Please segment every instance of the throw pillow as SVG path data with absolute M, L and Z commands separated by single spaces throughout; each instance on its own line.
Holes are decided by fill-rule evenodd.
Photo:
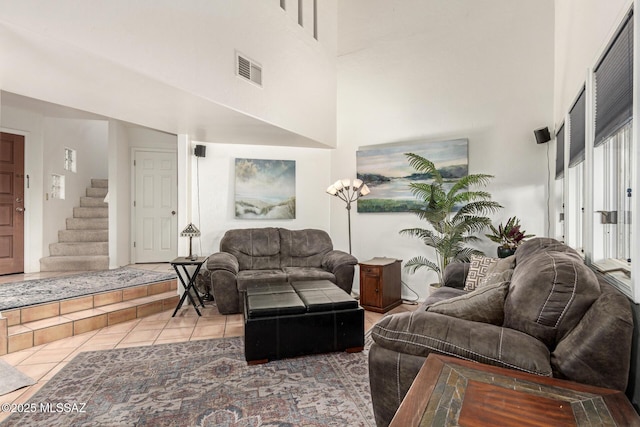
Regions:
M 492 272 L 481 278 L 478 284 L 477 289 L 481 288 L 485 286 L 493 284 L 507 281 L 511 281 L 512 273 L 513 275 L 513 269 L 500 272 Z
M 482 277 L 486 276 L 488 271 L 490 267 L 498 261 L 498 258 L 493 258 L 482 256 L 476 255 L 472 255 L 470 260 L 470 264 L 469 271 L 466 278 L 465 283 L 464 290 L 469 291 L 475 290 L 478 286 L 479 282 Z
M 434 303 L 427 308 L 427 311 L 446 315 L 467 320 L 498 325 L 502 325 L 504 317 L 504 303 L 509 287 L 509 282 L 502 282 L 485 286 L 467 294 Z

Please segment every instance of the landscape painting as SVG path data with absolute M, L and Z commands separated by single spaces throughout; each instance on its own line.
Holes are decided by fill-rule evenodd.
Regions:
M 356 211 L 366 213 L 395 212 L 407 212 L 420 206 L 410 190 L 409 183 L 414 182 L 431 182 L 431 177 L 427 174 L 417 173 L 409 164 L 405 153 L 415 153 L 433 162 L 445 180 L 445 188 L 451 188 L 458 179 L 468 174 L 468 139 L 463 139 L 432 142 L 418 142 L 384 145 L 379 148 L 373 146 L 357 151 L 357 177 L 365 182 L 372 192 L 368 195 L 358 200 Z
M 295 161 L 286 160 L 242 159 L 238 158 L 235 161 L 235 217 L 243 219 L 295 219 L 296 208 L 295 185 Z

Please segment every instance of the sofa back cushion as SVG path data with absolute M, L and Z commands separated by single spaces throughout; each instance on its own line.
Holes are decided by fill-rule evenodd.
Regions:
M 600 295 L 600 287 L 595 273 L 587 267 L 578 255 L 570 251 L 552 250 L 532 251 L 525 260 L 521 260 L 516 252 L 517 265 L 512 276 L 510 289 L 505 301 L 505 317 L 504 326 L 524 332 L 544 342 L 550 350 L 554 349 L 557 343 L 578 324 L 591 305 Z
M 316 229 L 291 230 L 279 228 L 281 247 L 281 267 L 321 267 L 321 263 L 324 255 L 333 249 L 332 242 L 329 236 L 325 231 Z
M 240 270 L 251 270 L 274 269 L 280 268 L 280 235 L 277 228 L 256 228 L 252 229 L 236 229 L 227 231 L 220 242 L 220 251 L 231 253 L 237 258 Z

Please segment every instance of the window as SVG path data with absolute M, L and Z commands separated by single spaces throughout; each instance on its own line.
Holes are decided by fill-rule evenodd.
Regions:
M 584 241 L 584 175 L 585 169 L 584 165 L 585 153 L 585 118 L 586 96 L 585 87 L 583 87 L 577 99 L 569 113 L 569 139 L 568 186 L 570 190 L 568 194 L 569 219 L 568 244 L 581 252 L 585 252 L 583 247 Z
M 56 199 L 65 200 L 65 175 L 51 174 L 51 198 Z
M 631 124 L 629 124 L 594 149 L 594 208 L 596 217 L 594 219 L 594 242 L 593 257 L 595 266 L 606 272 L 622 272 L 626 275 L 630 271 L 632 234 L 631 229 L 631 197 L 632 193 L 631 182 Z
M 564 228 L 565 224 L 564 217 L 564 210 L 565 206 L 564 199 L 564 130 L 564 123 L 556 134 L 556 158 L 555 189 L 554 193 L 556 196 L 555 203 L 557 215 L 555 226 L 555 236 L 559 241 L 564 241 L 565 237 L 565 232 Z
M 604 272 L 616 282 L 630 284 L 632 229 L 631 220 L 632 182 L 633 80 L 633 14 L 630 13 L 594 70 L 595 94 L 595 134 L 593 144 L 593 239 L 592 258 L 594 266 Z
M 76 165 L 76 150 L 75 150 L 69 148 L 65 148 L 64 150 L 65 154 L 64 163 L 64 169 L 75 173 L 77 168 Z

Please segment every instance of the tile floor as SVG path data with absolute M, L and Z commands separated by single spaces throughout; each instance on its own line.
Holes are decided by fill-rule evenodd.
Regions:
M 147 317 L 126 322 L 6 355 L 0 358 L 37 381 L 35 385 L 18 390 L 0 397 L 0 403 L 24 403 L 77 354 L 84 351 L 113 349 L 135 346 L 146 346 L 158 344 L 238 336 L 243 336 L 243 322 L 241 314 L 223 315 L 218 312 L 214 303 L 207 303 L 205 308 L 201 309 L 202 317 L 198 317 L 192 307 L 183 306 L 175 317 L 171 317 L 173 309 Z M 38 278 L 53 277 L 52 274 L 38 273 L 34 275 L 12 275 L 13 280 L 7 280 L 8 276 L 0 277 L 0 286 L 5 283 Z M 365 310 L 365 330 L 368 330 L 384 315 Z M 135 265 L 135 267 L 157 270 L 172 268 L 167 264 Z M 388 313 L 416 310 L 417 305 L 403 304 Z M 10 414 L 0 412 L 0 422 Z

